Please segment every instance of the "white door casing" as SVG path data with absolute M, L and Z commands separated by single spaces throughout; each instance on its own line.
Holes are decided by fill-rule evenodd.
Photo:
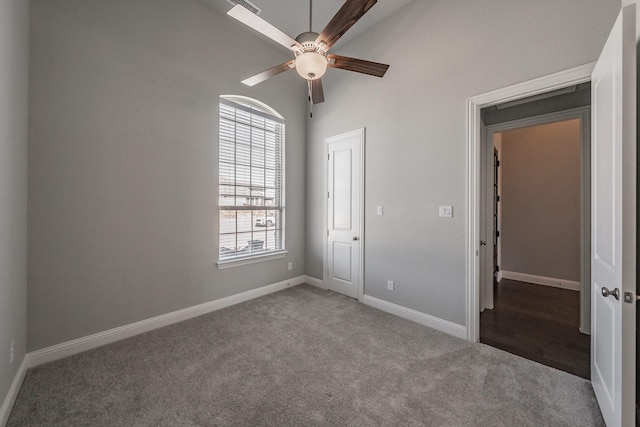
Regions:
M 592 74 L 592 250 L 592 318 L 591 377 L 593 388 L 605 421 L 609 427 L 635 425 L 635 354 L 636 222 L 636 81 L 635 4 L 623 8 L 613 28 Z M 630 301 L 625 303 L 625 294 Z
M 466 300 L 467 320 L 467 339 L 474 342 L 479 341 L 480 309 L 480 273 L 481 269 L 480 260 L 480 217 L 481 205 L 480 201 L 481 185 L 480 173 L 482 160 L 481 151 L 481 108 L 512 101 L 590 81 L 594 63 L 590 63 L 573 68 L 472 97 L 467 100 L 467 153 L 468 171 L 467 194 L 468 198 L 467 207 L 467 232 L 466 236 L 467 258 L 467 296 Z
M 326 139 L 327 159 L 327 224 L 326 265 L 324 281 L 328 289 L 361 300 L 363 294 L 362 283 L 363 224 L 364 174 L 364 128 Z

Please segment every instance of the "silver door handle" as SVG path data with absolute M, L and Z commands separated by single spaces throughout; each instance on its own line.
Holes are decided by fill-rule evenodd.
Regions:
M 602 287 L 601 292 L 603 297 L 615 296 L 613 297 L 617 300 L 621 299 L 620 298 L 620 292 L 618 288 L 615 288 L 615 289 L 611 291 L 606 287 Z
M 359 237 L 355 236 L 353 236 L 352 239 L 354 241 L 358 241 L 359 239 Z

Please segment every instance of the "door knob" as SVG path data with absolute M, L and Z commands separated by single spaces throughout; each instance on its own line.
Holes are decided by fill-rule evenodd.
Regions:
M 481 240 L 480 242 L 480 246 L 486 246 L 486 241 Z
M 602 287 L 601 292 L 603 297 L 613 296 L 616 300 L 619 300 L 620 298 L 620 292 L 618 288 L 616 288 L 613 290 L 612 291 L 610 290 L 606 287 Z
M 353 236 L 352 239 L 354 241 L 358 241 L 359 239 L 359 237 L 355 236 Z

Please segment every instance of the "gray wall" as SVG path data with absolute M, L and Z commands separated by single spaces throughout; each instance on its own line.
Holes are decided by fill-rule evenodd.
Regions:
M 581 177 L 580 168 L 581 150 L 580 145 L 581 125 L 579 119 L 507 131 L 502 133 L 502 191 L 501 195 L 502 209 L 502 258 L 501 270 L 580 282 L 580 185 Z
M 230 18 L 217 14 L 195 0 L 33 0 L 31 14 L 31 91 L 29 163 L 29 247 L 28 348 L 34 350 L 291 278 L 304 273 L 304 246 L 306 86 L 291 72 L 250 89 L 239 80 L 289 59 L 286 50 L 259 39 Z M 287 258 L 219 271 L 217 267 L 217 176 L 218 102 L 220 94 L 243 94 L 267 103 L 286 118 L 287 186 Z M 287 262 L 293 262 L 293 271 L 287 271 Z
M 334 53 L 392 64 L 384 80 L 330 69 L 324 82 L 327 102 L 315 109 L 313 119 L 309 121 L 307 160 L 307 195 L 306 272 L 321 279 L 323 272 L 323 189 L 324 171 L 323 138 L 365 126 L 367 130 L 365 201 L 365 293 L 459 324 L 465 324 L 467 190 L 466 99 L 472 96 L 593 61 L 597 58 L 620 8 L 620 0 L 550 0 L 514 2 L 509 0 L 486 0 L 424 1 L 415 2 Z M 438 205 L 454 205 L 454 218 L 438 218 Z M 396 291 L 386 291 L 386 279 L 396 280 Z M 385 205 L 385 216 L 375 216 L 377 204 Z
M 27 157 L 28 45 L 28 14 L 29 2 L 25 0 L 0 0 L 0 406 L 4 400 L 8 390 L 25 355 L 27 332 L 26 308 L 27 304 Z M 11 341 L 15 341 L 15 358 L 12 366 L 9 362 L 9 350 Z

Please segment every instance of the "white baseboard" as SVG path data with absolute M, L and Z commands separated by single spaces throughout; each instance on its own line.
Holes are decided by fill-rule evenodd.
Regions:
M 22 361 L 11 384 L 11 385 L 0 408 L 0 426 L 5 426 L 8 420 L 10 414 L 27 371 L 27 359 L 25 355 Z
M 502 275 L 503 279 L 507 279 L 554 287 L 578 291 L 582 290 L 580 282 L 573 281 L 562 279 L 539 276 L 523 273 L 514 272 L 503 270 Z
M 465 326 L 448 321 L 399 305 L 382 300 L 368 295 L 364 295 L 362 302 L 367 305 L 389 313 L 415 322 L 420 324 L 440 331 L 459 338 L 467 340 L 467 330 Z
M 324 284 L 323 280 L 322 279 L 318 279 L 314 277 L 309 276 L 305 276 L 305 283 L 321 289 L 326 290 L 327 288 Z
M 84 337 L 31 352 L 26 355 L 27 367 L 29 368 L 53 361 L 149 331 L 176 323 L 202 315 L 243 302 L 301 284 L 305 282 L 306 276 L 299 276 L 294 278 L 205 303 L 172 312 Z
M 361 302 L 372 307 L 386 312 L 415 322 L 463 339 L 467 339 L 467 331 L 465 326 L 457 324 L 402 306 L 379 299 L 368 295 L 364 295 Z M 328 289 L 322 280 L 310 276 L 306 276 L 306 283 L 324 290 Z
M 498 281 L 496 282 L 500 282 L 503 278 L 503 271 L 501 270 L 499 270 L 497 274 L 496 280 Z

